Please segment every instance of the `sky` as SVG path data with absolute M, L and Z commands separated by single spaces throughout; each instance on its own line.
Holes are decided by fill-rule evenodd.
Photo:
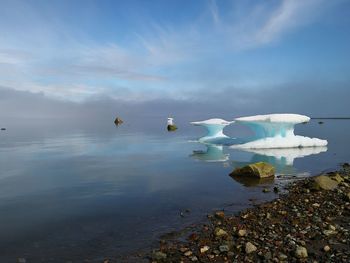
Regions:
M 178 0 L 174 1 L 152 0 L 145 1 L 69 0 L 52 1 L 40 0 L 0 0 L 0 118 L 63 117 L 77 118 L 81 116 L 111 116 L 117 114 L 206 117 L 234 117 L 251 114 L 283 112 L 294 112 L 314 116 L 350 116 L 348 101 L 350 90 L 350 1 L 344 0 L 254 0 Z

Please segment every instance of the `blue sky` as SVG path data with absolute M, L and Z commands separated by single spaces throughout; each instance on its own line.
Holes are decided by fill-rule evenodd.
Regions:
M 350 36 L 350 1 L 340 0 L 306 0 L 236 1 L 232 0 L 154 1 L 32 1 L 1 0 L 0 6 L 0 87 L 26 92 L 43 94 L 45 98 L 64 101 L 81 102 L 102 98 L 135 102 L 142 102 L 163 99 L 186 101 L 211 100 L 215 95 L 219 98 L 231 95 L 238 101 L 245 101 L 246 97 L 287 87 L 309 94 L 318 89 L 336 90 L 341 89 L 341 97 L 349 84 Z

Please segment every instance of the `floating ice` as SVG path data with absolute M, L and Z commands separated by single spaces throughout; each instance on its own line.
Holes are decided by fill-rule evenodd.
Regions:
M 232 121 L 227 121 L 222 119 L 218 119 L 217 118 L 213 119 L 209 119 L 204 121 L 191 122 L 191 124 L 199 126 L 204 126 L 207 130 L 208 131 L 207 135 L 199 139 L 199 141 L 209 141 L 212 139 L 225 138 L 229 138 L 223 133 L 223 129 L 227 126 L 234 122 Z
M 192 124 L 206 127 L 208 134 L 198 140 L 201 142 L 207 142 L 219 144 L 232 145 L 231 148 L 254 149 L 277 148 L 286 148 L 309 147 L 326 146 L 329 142 L 316 138 L 311 138 L 303 136 L 294 135 L 294 126 L 299 123 L 309 122 L 310 118 L 306 116 L 297 114 L 271 114 L 267 115 L 260 115 L 237 118 L 232 122 L 221 119 L 212 119 L 190 123 Z M 240 139 L 230 138 L 223 133 L 223 129 L 234 122 L 240 123 L 249 127 L 254 131 L 255 136 L 251 138 L 242 138 Z
M 326 146 L 328 142 L 317 138 L 311 138 L 302 136 L 294 135 L 294 125 L 300 123 L 308 122 L 310 118 L 304 115 L 292 114 L 272 114 L 268 115 L 261 115 L 246 117 L 236 118 L 235 122 L 249 126 L 255 133 L 255 137 L 250 139 L 245 143 L 230 146 L 233 148 L 252 149 L 277 148 L 286 148 L 307 147 Z

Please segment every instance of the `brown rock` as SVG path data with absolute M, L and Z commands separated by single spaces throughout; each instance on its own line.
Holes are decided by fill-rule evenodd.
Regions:
M 295 254 L 297 258 L 306 258 L 308 257 L 308 253 L 306 248 L 301 246 L 298 246 L 296 249 Z
M 123 120 L 121 118 L 117 117 L 114 122 L 116 125 L 119 125 L 123 123 Z
M 258 178 L 265 178 L 274 176 L 275 172 L 275 168 L 271 165 L 267 163 L 263 162 L 259 162 L 257 163 L 250 164 L 248 165 L 240 168 L 236 168 L 233 172 L 231 172 L 230 176 L 250 176 Z
M 250 242 L 247 242 L 245 247 L 245 251 L 248 255 L 249 254 L 256 251 L 257 249 L 257 247 Z
M 220 228 L 216 228 L 214 233 L 215 235 L 215 236 L 219 237 L 228 235 L 226 231 Z
M 225 216 L 224 212 L 222 211 L 219 211 L 215 212 L 215 217 L 219 219 L 223 219 Z
M 311 187 L 316 190 L 334 190 L 338 185 L 339 184 L 336 180 L 332 180 L 329 176 L 324 175 L 320 175 L 313 178 L 312 186 Z

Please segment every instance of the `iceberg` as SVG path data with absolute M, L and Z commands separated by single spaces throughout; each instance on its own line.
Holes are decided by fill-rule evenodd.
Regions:
M 266 115 L 260 115 L 236 118 L 234 121 L 228 121 L 216 118 L 203 121 L 191 122 L 191 124 L 205 127 L 208 131 L 207 135 L 199 139 L 200 142 L 204 142 L 211 143 L 229 145 L 233 148 L 248 149 L 289 148 L 314 147 L 325 146 L 328 144 L 327 140 L 302 136 L 294 134 L 294 127 L 296 124 L 305 123 L 311 119 L 308 116 L 296 114 L 270 114 Z M 255 134 L 252 138 L 230 138 L 223 133 L 223 128 L 233 123 L 242 124 L 247 126 L 253 130 Z
M 312 147 L 325 146 L 328 144 L 327 140 L 323 140 L 316 138 L 311 138 L 294 134 L 294 127 L 296 124 L 308 122 L 310 118 L 306 116 L 297 114 L 270 114 L 268 115 L 260 115 L 236 118 L 234 121 L 241 124 L 246 125 L 254 131 L 255 135 L 254 137 L 249 139 L 244 143 L 234 145 L 230 146 L 233 148 L 248 149 L 284 148 Z
M 224 134 L 223 131 L 224 128 L 234 122 L 232 121 L 227 121 L 222 119 L 214 118 L 215 119 L 210 119 L 202 121 L 191 122 L 191 124 L 198 126 L 204 126 L 207 130 L 207 135 L 199 139 L 199 141 L 209 141 L 213 139 L 215 139 L 230 138 Z

